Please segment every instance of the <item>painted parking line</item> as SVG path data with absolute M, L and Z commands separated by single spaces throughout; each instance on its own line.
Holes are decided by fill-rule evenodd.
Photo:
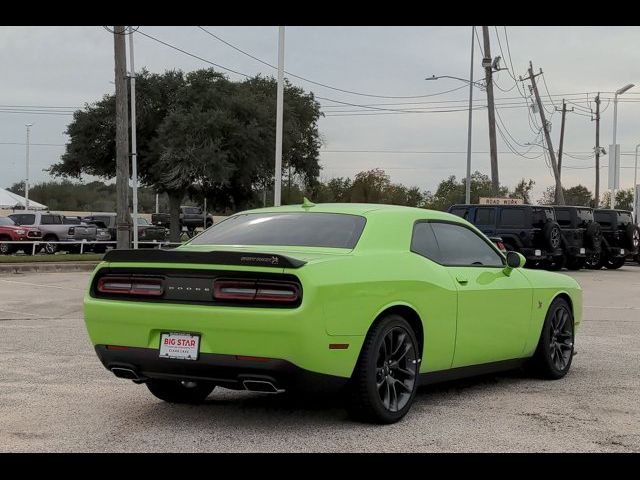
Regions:
M 50 288 L 77 291 L 84 291 L 84 288 L 79 288 L 65 287 L 54 285 L 38 284 L 27 282 L 14 281 L 2 279 L 0 279 L 0 282 L 23 285 L 38 287 Z

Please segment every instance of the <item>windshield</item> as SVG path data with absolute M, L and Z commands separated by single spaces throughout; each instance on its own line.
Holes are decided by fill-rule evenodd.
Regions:
M 9 218 L 7 217 L 0 217 L 0 225 L 5 226 L 12 226 L 16 224 Z
M 300 246 L 346 248 L 354 248 L 365 226 L 366 218 L 356 215 L 325 213 L 304 213 L 286 212 L 284 213 L 267 213 L 241 214 L 230 217 L 210 228 L 194 239 L 190 244 L 197 245 L 257 245 Z

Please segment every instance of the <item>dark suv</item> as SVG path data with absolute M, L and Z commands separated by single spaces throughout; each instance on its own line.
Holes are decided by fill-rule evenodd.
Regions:
M 555 212 L 556 220 L 561 229 L 562 248 L 565 254 L 565 264 L 568 269 L 578 270 L 584 267 L 588 260 L 590 264 L 594 262 L 594 258 L 599 258 L 601 249 L 602 239 L 602 234 L 600 226 L 594 219 L 593 209 L 589 207 L 579 206 L 552 206 Z
M 598 209 L 594 211 L 594 220 L 599 223 L 602 230 L 602 248 L 600 256 L 587 263 L 588 268 L 599 269 L 603 267 L 610 269 L 617 269 L 624 265 L 625 261 L 627 255 L 632 256 L 638 255 L 640 240 L 640 229 L 633 222 L 632 216 L 631 212 L 626 210 L 604 209 Z
M 527 268 L 541 267 L 553 270 L 560 270 L 564 264 L 564 257 L 561 245 L 561 229 L 556 222 L 553 208 L 544 206 L 520 205 L 475 205 L 453 205 L 448 211 L 465 219 L 472 223 L 487 236 L 501 237 L 506 249 L 510 251 L 516 251 L 527 257 Z

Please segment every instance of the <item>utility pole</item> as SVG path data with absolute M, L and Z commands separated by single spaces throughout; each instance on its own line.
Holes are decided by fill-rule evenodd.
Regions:
M 133 194 L 132 198 L 133 240 L 133 248 L 138 250 L 138 184 L 137 161 L 137 145 L 136 122 L 135 73 L 133 35 L 133 27 L 130 26 L 129 38 L 130 58 L 130 91 L 131 125 L 131 151 L 132 173 L 132 186 Z
M 559 147 L 558 156 L 558 173 L 561 178 L 562 157 L 564 136 L 566 111 L 573 112 L 574 108 L 572 106 L 571 110 L 567 110 L 566 105 L 565 99 L 563 99 L 562 109 L 558 109 L 556 106 L 556 111 L 561 111 L 562 113 L 561 127 Z
M 600 145 L 600 94 L 599 92 L 595 99 L 596 107 L 596 113 L 595 117 L 596 125 L 596 135 L 595 142 L 596 140 L 595 153 L 595 201 L 594 208 L 599 208 L 599 199 L 600 177 L 599 168 L 600 170 L 600 152 L 601 154 Z
M 543 73 L 541 69 L 539 73 L 534 75 L 533 72 L 532 62 L 530 61 L 531 62 L 528 71 L 530 76 L 524 79 L 520 77 L 520 81 L 527 80 L 531 80 L 532 87 L 539 110 L 542 125 L 548 149 L 556 184 L 555 193 L 555 203 L 559 205 L 564 205 L 565 203 L 561 180 L 557 163 L 551 140 L 549 129 L 549 125 L 546 120 L 544 108 L 540 98 L 536 82 L 535 77 Z
M 126 41 L 125 36 L 126 28 L 122 26 L 114 26 L 114 35 L 115 76 L 116 104 L 116 197 L 117 249 L 126 249 L 130 248 L 130 223 L 128 203 L 129 177 L 129 158 L 127 93 L 126 74 Z
M 284 53 L 285 31 L 284 26 L 279 26 L 278 56 L 278 69 L 277 92 L 276 132 L 275 171 L 274 200 L 274 206 L 281 206 L 282 164 L 283 116 L 283 103 L 284 59 Z
M 471 181 L 471 157 L 472 135 L 472 112 L 473 92 L 474 82 L 473 84 L 474 62 L 475 26 L 472 26 L 471 39 L 471 57 L 470 62 L 469 95 L 468 131 L 467 148 L 467 161 L 466 170 L 465 193 L 465 203 L 470 205 L 471 201 L 470 199 Z
M 491 166 L 492 194 L 497 196 L 499 191 L 499 181 L 496 136 L 495 111 L 492 78 L 493 68 L 490 47 L 490 40 L 488 26 L 483 26 L 484 57 L 482 63 L 485 69 L 485 79 L 487 96 L 488 108 L 489 134 Z
M 26 168 L 25 191 L 25 210 L 29 210 L 29 181 L 30 147 L 30 128 L 33 124 L 25 124 L 26 128 Z

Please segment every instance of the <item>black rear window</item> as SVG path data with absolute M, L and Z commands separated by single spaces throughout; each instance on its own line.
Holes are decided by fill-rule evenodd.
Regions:
M 366 222 L 365 218 L 357 215 L 309 212 L 305 213 L 286 212 L 282 213 L 254 213 L 234 215 L 211 227 L 189 243 L 195 245 L 262 245 L 285 246 L 300 246 L 346 248 L 350 249 L 354 248 L 364 228 Z
M 611 217 L 610 213 L 606 212 L 595 212 L 594 215 L 595 221 L 603 225 L 610 226 L 611 226 Z
M 594 217 L 593 212 L 591 209 L 577 209 L 577 214 L 579 221 L 579 226 L 584 227 L 588 226 L 588 222 L 589 223 L 594 221 Z
M 628 224 L 632 223 L 632 218 L 631 213 L 627 212 L 617 212 L 618 222 L 618 223 L 623 225 L 625 226 Z

